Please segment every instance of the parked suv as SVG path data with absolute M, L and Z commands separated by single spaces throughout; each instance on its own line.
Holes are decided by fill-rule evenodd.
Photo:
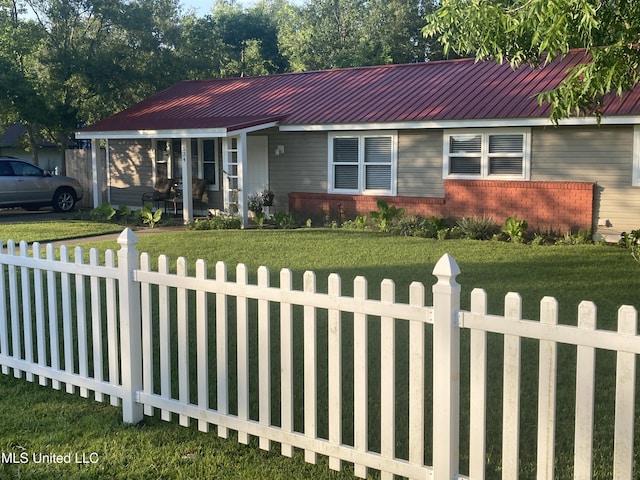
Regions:
M 37 166 L 14 157 L 0 156 L 0 208 L 13 207 L 22 207 L 29 210 L 35 210 L 44 206 L 52 206 L 56 211 L 67 212 L 73 210 L 76 204 L 83 196 L 84 192 L 83 188 L 77 180 L 64 176 L 55 176 L 46 172 Z

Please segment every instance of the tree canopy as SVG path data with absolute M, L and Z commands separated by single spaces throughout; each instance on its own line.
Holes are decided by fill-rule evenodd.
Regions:
M 427 16 L 423 34 L 439 38 L 446 53 L 453 52 L 462 55 L 474 55 L 479 60 L 493 59 L 499 62 L 508 61 L 514 67 L 524 64 L 535 66 L 549 62 L 566 54 L 572 48 L 585 48 L 586 61 L 570 70 L 566 78 L 556 89 L 539 93 L 538 101 L 550 103 L 552 121 L 574 115 L 595 114 L 599 120 L 605 95 L 612 93 L 621 95 L 640 82 L 640 2 L 632 0 L 443 0 L 440 9 Z
M 19 122 L 26 127 L 29 144 L 37 163 L 37 140 L 43 138 L 64 149 L 70 144 L 73 131 L 123 109 L 180 80 L 257 75 L 353 66 L 421 61 L 438 58 L 441 51 L 435 41 L 423 37 L 424 16 L 435 10 L 436 0 L 307 0 L 301 4 L 292 0 L 260 0 L 247 9 L 234 0 L 214 0 L 209 15 L 200 16 L 183 11 L 180 0 L 0 0 L 0 128 Z

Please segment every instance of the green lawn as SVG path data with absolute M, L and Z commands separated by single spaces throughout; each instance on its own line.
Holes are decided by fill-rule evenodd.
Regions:
M 298 289 L 305 269 L 316 271 L 319 289 L 326 289 L 326 276 L 333 272 L 342 274 L 344 291 L 350 294 L 353 277 L 364 274 L 369 280 L 369 297 L 376 298 L 382 278 L 391 278 L 396 282 L 398 300 L 406 301 L 410 282 L 423 281 L 430 298 L 433 265 L 447 251 L 457 260 L 461 268 L 462 308 L 468 308 L 471 289 L 478 286 L 488 291 L 490 313 L 501 313 L 504 294 L 513 290 L 522 294 L 524 317 L 532 319 L 537 317 L 540 299 L 548 294 L 559 299 L 562 323 L 575 323 L 580 300 L 593 300 L 598 306 L 599 328 L 615 328 L 616 309 L 624 303 L 639 306 L 640 268 L 626 251 L 613 247 L 589 245 L 546 247 L 460 240 L 438 241 L 381 235 L 368 232 L 314 229 L 289 231 L 182 231 L 140 236 L 139 249 L 153 255 L 168 254 L 173 264 L 178 256 L 188 257 L 193 272 L 195 259 L 206 259 L 212 276 L 216 260 L 227 261 L 231 278 L 238 261 L 249 265 L 253 281 L 257 266 L 269 265 L 275 285 L 280 267 L 293 269 Z M 299 453 L 292 459 L 281 458 L 276 450 L 268 453 L 260 451 L 254 443 L 249 447 L 238 445 L 235 439 L 221 440 L 213 433 L 206 434 L 151 418 L 136 427 L 121 424 L 121 410 L 18 380 L 10 376 L 0 376 L 0 452 L 86 453 L 99 452 L 97 464 L 0 465 L 0 478 L 112 478 L 351 478 L 349 472 L 338 474 L 328 470 L 325 459 L 317 466 L 306 465 Z M 575 371 L 575 349 L 561 347 L 559 355 L 558 457 L 557 479 L 571 476 L 573 398 L 571 382 Z M 594 472 L 600 478 L 611 477 L 612 380 L 609 369 L 616 364 L 612 354 L 604 353 L 597 355 L 604 365 L 599 378 Z M 521 462 L 523 479 L 535 477 L 535 395 L 523 395 Z M 499 403 L 489 414 L 487 478 L 499 478 L 499 433 L 501 407 Z M 523 343 L 523 389 L 536 389 L 537 343 L 527 341 Z M 489 396 L 498 402 L 501 386 L 501 370 L 495 360 L 489 361 Z M 461 444 L 466 449 L 468 432 L 464 427 L 466 409 L 463 405 Z M 490 335 L 489 346 L 500 355 L 501 339 Z M 468 378 L 463 365 L 462 396 L 466 397 Z M 92 246 L 117 249 L 116 242 L 104 242 Z M 462 472 L 468 460 L 463 450 L 461 457 Z M 463 345 L 468 337 L 463 331 Z
M 64 221 L 49 221 L 34 223 L 24 223 L 0 224 L 0 238 L 5 246 L 8 239 L 18 242 L 24 240 L 31 242 L 39 242 L 43 243 L 51 241 L 62 240 L 118 232 L 122 230 L 121 226 L 109 223 L 102 223 L 73 220 L 66 220 Z

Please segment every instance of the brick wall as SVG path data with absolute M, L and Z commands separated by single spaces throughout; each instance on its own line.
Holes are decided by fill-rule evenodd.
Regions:
M 377 209 L 376 200 L 383 197 L 390 205 L 406 208 L 408 214 L 426 217 L 432 216 L 452 218 L 491 216 L 497 224 L 503 224 L 506 218 L 515 214 L 520 218 L 526 219 L 531 228 L 560 230 L 593 228 L 593 212 L 594 184 L 585 182 L 539 182 L 448 180 L 444 182 L 445 194 L 444 198 L 425 197 L 393 197 L 293 192 L 289 194 L 289 210 L 311 217 L 325 217 L 341 221 L 353 218 L 357 215 L 368 215 L 370 211 Z

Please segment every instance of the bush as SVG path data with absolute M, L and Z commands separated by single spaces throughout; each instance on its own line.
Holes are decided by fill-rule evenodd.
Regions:
M 463 235 L 464 236 L 471 239 L 482 240 L 489 240 L 499 231 L 498 227 L 491 217 L 484 217 L 480 218 L 470 217 L 464 217 L 457 222 L 457 223 Z
M 445 220 L 435 217 L 426 218 L 416 217 L 411 217 L 409 218 L 401 218 L 396 224 L 391 227 L 390 231 L 401 235 L 425 238 L 438 238 L 438 232 L 446 228 L 447 225 Z
M 277 228 L 286 229 L 290 229 L 296 227 L 296 222 L 293 214 L 287 212 L 283 210 L 280 210 L 272 215 L 272 219 Z M 310 226 L 309 219 L 307 224 Z
M 378 210 L 370 212 L 371 217 L 374 224 L 380 231 L 387 232 L 393 227 L 394 223 L 398 221 L 405 213 L 405 208 L 398 208 L 394 206 L 389 206 L 385 200 L 379 199 L 377 202 Z
M 522 243 L 524 234 L 528 228 L 528 225 L 525 219 L 519 220 L 517 218 L 517 214 L 512 217 L 508 217 L 504 225 L 501 230 L 507 236 L 509 241 L 516 243 Z
M 636 229 L 629 233 L 623 232 L 621 235 L 621 240 L 619 241 L 619 245 L 630 250 L 631 255 L 636 262 L 640 263 L 640 229 Z
M 342 228 L 356 230 L 365 230 L 368 228 L 367 223 L 367 218 L 364 214 L 363 216 L 358 216 L 353 220 L 348 220 L 342 223 Z
M 590 229 L 581 229 L 575 234 L 570 231 L 566 233 L 563 237 L 556 239 L 556 245 L 576 245 L 583 244 L 592 243 L 592 238 Z
M 218 215 L 207 219 L 197 219 L 191 224 L 191 228 L 195 230 L 215 230 L 238 229 L 242 228 L 242 220 L 239 216 L 227 215 Z
M 104 203 L 89 212 L 89 219 L 93 221 L 100 222 L 111 222 L 112 218 L 116 215 L 116 210 L 113 209 L 110 204 Z

